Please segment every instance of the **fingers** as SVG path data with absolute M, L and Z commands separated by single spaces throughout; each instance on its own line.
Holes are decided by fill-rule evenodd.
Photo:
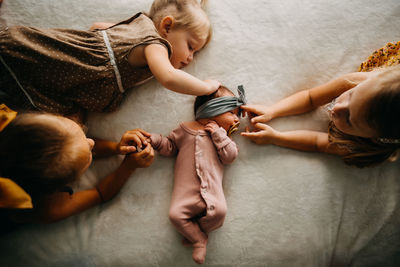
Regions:
M 261 130 L 265 130 L 270 128 L 271 127 L 263 123 L 255 123 L 254 126 L 256 129 Z
M 129 157 L 132 157 L 134 160 L 134 164 L 136 168 L 144 168 L 149 167 L 152 163 L 154 159 L 154 150 L 151 144 L 147 144 L 147 146 L 141 152 L 130 154 Z
M 259 111 L 255 105 L 243 105 L 239 107 L 242 109 L 247 113 L 250 112 L 257 114 L 259 114 Z
M 131 153 L 137 151 L 137 148 L 141 148 L 149 143 L 149 139 L 151 135 L 151 134 L 141 129 L 134 129 L 136 130 L 127 131 L 122 137 L 119 146 L 120 153 L 123 154 Z

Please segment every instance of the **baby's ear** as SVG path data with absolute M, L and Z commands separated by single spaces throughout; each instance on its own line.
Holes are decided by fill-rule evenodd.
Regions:
M 166 37 L 168 33 L 169 33 L 172 28 L 174 24 L 174 17 L 170 16 L 165 16 L 165 17 L 161 19 L 158 31 L 162 37 Z
M 399 151 L 397 150 L 394 152 L 393 152 L 387 160 L 387 161 L 392 162 L 396 161 L 397 160 L 399 155 Z

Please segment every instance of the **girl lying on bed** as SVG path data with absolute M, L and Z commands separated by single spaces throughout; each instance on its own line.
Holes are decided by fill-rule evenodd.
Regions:
M 219 88 L 219 82 L 212 80 L 201 80 L 180 69 L 191 63 L 196 52 L 204 48 L 211 39 L 211 26 L 208 18 L 202 7 L 206 1 L 186 0 L 154 0 L 149 13 L 138 13 L 129 19 L 118 23 L 95 23 L 90 30 L 52 29 L 43 29 L 21 26 L 6 27 L 0 25 L 0 103 L 6 103 L 10 108 L 24 110 L 38 110 L 82 118 L 86 111 L 109 112 L 114 110 L 119 106 L 126 91 L 147 81 L 153 76 L 166 88 L 179 93 L 194 95 L 210 94 Z
M 119 143 L 101 140 L 95 141 L 86 137 L 80 125 L 71 120 L 60 116 L 38 113 L 17 114 L 4 105 L 0 105 L 0 213 L 2 217 L 0 221 L 4 224 L 5 220 L 17 223 L 30 222 L 40 222 L 49 223 L 63 219 L 109 200 L 119 192 L 136 168 L 145 168 L 152 164 L 154 152 L 150 144 L 145 141 L 151 135 L 139 129 L 128 131 L 123 135 Z M 101 180 L 95 188 L 73 193 L 69 185 L 80 177 L 92 162 L 92 154 L 98 157 L 114 155 L 125 155 L 124 159 L 118 168 Z M 135 153 L 137 144 L 146 146 L 141 152 Z
M 271 106 L 253 105 L 246 105 L 241 107 L 252 117 L 251 121 L 255 128 L 252 132 L 247 131 L 240 134 L 259 144 L 272 144 L 307 151 L 316 151 L 341 155 L 346 163 L 359 167 L 372 166 L 383 162 L 387 160 L 392 161 L 397 158 L 397 151 L 400 147 L 400 64 L 400 41 L 396 44 L 389 43 L 383 48 L 374 52 L 360 67 L 360 71 L 344 75 L 320 86 L 299 92 L 282 100 Z M 331 120 L 329 126 L 328 133 L 312 131 L 297 131 L 279 132 L 265 123 L 277 117 L 299 114 L 310 111 L 325 104 Z

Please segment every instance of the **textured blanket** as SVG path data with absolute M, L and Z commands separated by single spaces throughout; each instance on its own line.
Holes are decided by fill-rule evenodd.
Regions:
M 395 266 L 400 257 L 396 253 L 400 248 L 400 170 L 398 162 L 388 163 L 372 168 L 362 169 L 346 166 L 339 157 L 321 154 L 301 152 L 273 146 L 257 146 L 236 133 L 233 137 L 239 147 L 239 158 L 225 169 L 224 188 L 228 206 L 228 213 L 223 227 L 210 234 L 205 266 Z M 400 40 L 400 2 L 396 0 L 379 1 L 369 0 L 284 0 L 209 0 L 207 12 L 213 25 L 213 37 L 211 42 L 184 71 L 203 79 L 216 79 L 234 90 L 240 84 L 244 85 L 249 103 L 271 104 L 297 91 L 318 85 L 342 74 L 357 70 L 360 63 L 374 51 L 387 43 Z M 168 211 L 173 182 L 174 159 L 157 156 L 154 163 L 150 168 L 136 171 L 117 197 L 107 203 L 52 225 L 27 225 L 5 235 L 0 239 L 0 266 L 196 266 L 191 257 L 191 249 L 181 245 L 181 237 L 168 220 Z M 119 111 L 109 114 L 89 114 L 89 135 L 117 141 L 126 129 L 142 128 L 150 132 L 167 134 L 181 122 L 193 119 L 192 108 L 194 97 L 174 93 L 163 88 L 155 79 L 129 92 Z M 116 22 L 124 19 L 139 11 L 149 11 L 152 0 L 115 0 L 111 1 L 91 0 L 4 0 L 0 12 L 0 17 L 10 25 L 87 29 L 96 21 Z M 271 126 L 280 130 L 307 129 L 323 131 L 327 129 L 328 118 L 324 110 L 320 109 L 308 114 L 278 119 L 271 122 Z M 113 158 L 96 161 L 75 187 L 80 190 L 93 185 L 117 166 L 122 158 Z M 249 123 L 242 119 L 241 130 Z

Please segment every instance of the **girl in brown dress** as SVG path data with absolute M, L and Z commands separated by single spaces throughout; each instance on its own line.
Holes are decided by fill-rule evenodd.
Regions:
M 200 4 L 195 0 L 155 0 L 148 14 L 138 13 L 129 19 L 116 24 L 106 23 L 95 23 L 89 31 L 62 29 L 42 29 L 21 26 L 0 28 L 0 103 L 5 103 L 16 109 L 34 109 L 66 115 L 71 115 L 87 111 L 109 112 L 114 110 L 119 106 L 126 91 L 145 82 L 153 76 L 166 88 L 179 93 L 198 95 L 210 94 L 219 87 L 219 82 L 212 80 L 200 80 L 180 70 L 192 61 L 195 53 L 200 50 L 211 40 L 211 26 L 208 18 L 202 8 L 204 1 Z

